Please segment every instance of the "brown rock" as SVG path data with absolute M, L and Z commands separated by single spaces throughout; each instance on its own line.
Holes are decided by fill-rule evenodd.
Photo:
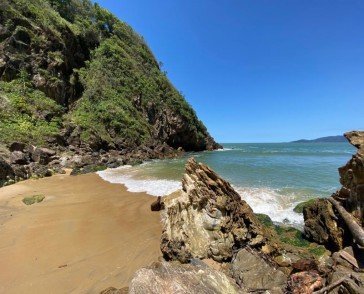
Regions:
M 352 145 L 358 148 L 357 152 L 347 164 L 339 169 L 340 181 L 343 186 L 347 191 L 348 196 L 344 204 L 347 210 L 352 213 L 356 218 L 362 222 L 362 225 L 364 225 L 364 131 L 355 131 L 346 133 L 345 132 L 345 136 Z
M 260 246 L 264 244 L 263 232 L 259 222 L 250 207 L 230 185 L 207 166 L 190 158 L 186 165 L 186 172 L 182 181 L 182 191 L 179 197 L 165 200 L 165 209 L 163 213 L 164 226 L 162 237 L 161 250 L 166 260 L 178 260 L 185 262 L 192 258 L 211 258 L 217 261 L 232 259 L 234 248 L 241 248 L 247 245 Z
M 289 292 L 287 293 L 298 294 L 311 294 L 316 290 L 322 288 L 323 284 L 323 280 L 320 276 L 316 271 L 301 271 L 303 272 L 296 273 L 291 275 L 288 284 L 288 288 Z
M 42 164 L 46 165 L 47 164 L 51 161 L 52 161 L 52 155 L 53 157 L 56 153 L 56 152 L 47 148 L 41 148 L 35 147 L 31 152 L 31 156 L 33 161 Z
M 26 144 L 19 142 L 14 142 L 9 146 L 9 150 L 12 152 L 15 151 L 19 151 L 23 152 L 25 150 L 26 146 Z
M 238 293 L 246 293 L 246 291 L 239 289 L 232 279 L 228 278 L 225 274 L 221 272 L 208 267 L 202 262 L 195 259 L 193 264 L 182 264 L 175 262 L 157 262 L 148 267 L 138 270 L 135 274 L 129 286 L 129 294 L 144 294 L 167 293 L 192 294 L 197 293 L 218 293 L 223 294 L 227 293 L 231 294 Z
M 345 232 L 343 223 L 335 214 L 331 203 L 324 199 L 317 199 L 317 200 L 304 207 L 303 212 L 305 224 L 304 229 L 305 236 L 317 243 L 324 245 L 329 249 L 335 251 L 342 249 L 344 245 L 344 234 Z
M 6 162 L 1 156 L 0 158 L 0 187 L 5 184 L 8 180 L 13 179 L 15 175 L 13 169 L 8 162 Z
M 119 289 L 112 287 L 110 287 L 100 292 L 100 294 L 128 294 L 129 292 L 129 288 L 127 287 L 121 288 L 123 289 Z
M 292 268 L 297 272 L 306 271 L 317 270 L 318 268 L 317 262 L 315 260 L 309 259 L 301 259 L 293 263 L 292 264 Z
M 10 163 L 13 164 L 28 164 L 30 159 L 29 159 L 28 155 L 20 151 L 13 151 L 10 155 Z
M 152 203 L 151 206 L 151 211 L 159 211 L 164 209 L 164 204 L 161 199 L 162 199 L 161 196 L 158 196 L 157 200 Z

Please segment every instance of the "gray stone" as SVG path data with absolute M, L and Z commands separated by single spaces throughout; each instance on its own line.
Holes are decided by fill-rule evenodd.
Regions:
M 246 248 L 244 248 L 237 253 L 236 258 L 232 262 L 231 271 L 232 275 L 239 285 L 251 291 L 268 290 L 272 293 L 282 293 L 286 285 L 287 276 L 282 272 L 280 270 L 276 269 L 255 252 Z

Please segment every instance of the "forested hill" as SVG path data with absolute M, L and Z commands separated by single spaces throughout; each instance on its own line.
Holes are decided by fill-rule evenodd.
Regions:
M 298 141 L 292 141 L 291 143 L 328 143 L 332 143 L 347 142 L 347 139 L 342 135 L 338 135 L 336 136 L 332 136 L 322 137 L 315 139 L 310 140 L 306 139 L 296 140 Z
M 176 149 L 180 147 L 187 151 L 213 149 L 218 147 L 191 107 L 170 82 L 141 36 L 134 32 L 132 28 L 98 5 L 86 0 L 2 0 L 0 6 L 0 143 L 8 144 L 15 141 L 40 145 L 59 144 L 66 146 L 89 146 L 93 150 L 123 149 L 164 144 Z

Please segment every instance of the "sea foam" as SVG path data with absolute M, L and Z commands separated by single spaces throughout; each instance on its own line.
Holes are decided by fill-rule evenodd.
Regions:
M 150 195 L 155 196 L 161 196 L 168 195 L 182 188 L 180 181 L 161 179 L 152 179 L 138 178 L 138 176 L 131 172 L 134 167 L 127 165 L 118 168 L 112 169 L 105 169 L 107 170 L 96 172 L 102 179 L 111 183 L 120 184 L 124 184 L 129 192 L 144 192 Z
M 294 199 L 294 196 L 290 197 L 287 195 L 281 195 L 278 191 L 268 188 L 250 188 L 234 187 L 239 194 L 252 208 L 255 213 L 259 213 L 266 214 L 271 218 L 273 222 L 284 223 L 288 223 L 297 227 L 301 227 L 303 223 L 303 218 L 302 214 L 297 213 L 293 211 L 293 209 L 297 203 Z

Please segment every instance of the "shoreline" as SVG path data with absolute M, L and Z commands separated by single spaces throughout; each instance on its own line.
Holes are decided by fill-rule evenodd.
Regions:
M 2 264 L 0 271 L 0 292 L 13 293 L 33 292 L 40 293 L 75 293 L 98 292 L 112 285 L 119 288 L 126 287 L 136 270 L 157 260 L 161 256 L 160 249 L 161 224 L 159 212 L 150 212 L 150 205 L 156 198 L 145 193 L 127 192 L 125 185 L 109 183 L 96 174 L 92 173 L 79 176 L 57 175 L 47 178 L 26 180 L 0 189 L 0 257 Z M 21 201 L 24 197 L 38 194 L 46 196 L 43 202 L 27 206 Z

